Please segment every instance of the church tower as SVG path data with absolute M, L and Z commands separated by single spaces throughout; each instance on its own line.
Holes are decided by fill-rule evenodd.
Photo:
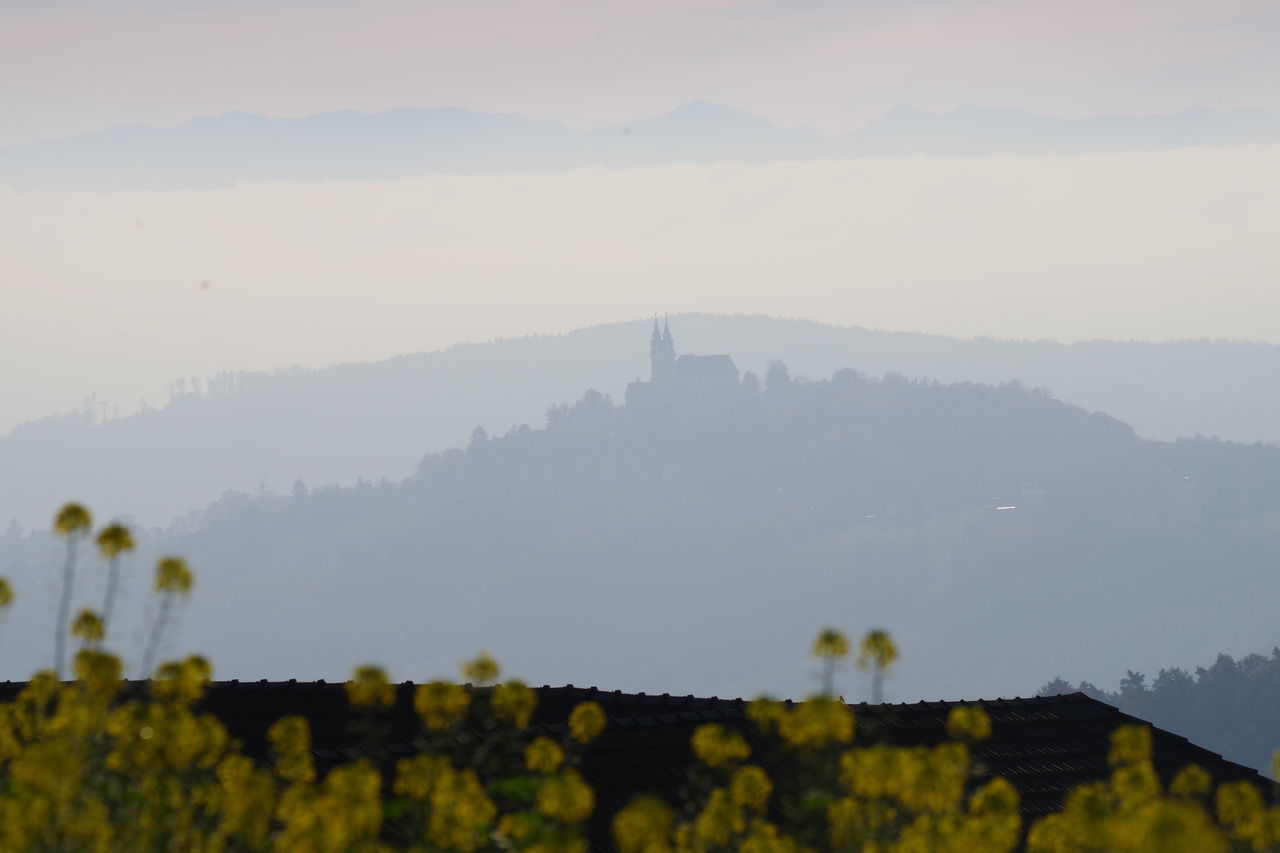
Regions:
M 655 316 L 650 345 L 651 373 L 650 382 L 657 384 L 670 382 L 674 375 L 675 357 L 674 342 L 669 327 L 669 323 L 664 319 L 663 329 L 660 333 L 657 319 Z

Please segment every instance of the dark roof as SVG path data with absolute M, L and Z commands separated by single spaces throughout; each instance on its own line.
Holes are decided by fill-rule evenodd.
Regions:
M 1006 777 L 1021 793 L 1024 818 L 1030 819 L 1057 809 L 1067 791 L 1082 783 L 1106 778 L 1110 731 L 1125 724 L 1147 723 L 1079 692 L 1061 696 L 951 702 L 853 706 L 860 735 L 899 745 L 932 745 L 945 740 L 945 718 L 956 704 L 983 706 L 992 720 L 993 737 L 973 749 L 975 763 L 989 775 Z M 695 727 L 712 720 L 750 735 L 753 728 L 744 717 L 745 700 L 612 692 L 571 686 L 537 688 L 539 702 L 532 729 L 562 733 L 570 711 L 582 701 L 595 700 L 609 715 L 609 727 L 587 752 L 582 769 L 597 791 L 598 809 L 592 823 L 593 849 L 601 848 L 611 815 L 637 793 L 675 794 L 692 762 L 689 740 Z M 353 719 L 342 684 L 319 682 L 225 682 L 211 684 L 202 707 L 220 718 L 251 756 L 265 755 L 265 730 L 282 715 L 302 715 L 311 721 L 314 751 L 323 765 L 364 754 L 350 728 Z M 1269 781 L 1253 770 L 1231 762 L 1172 733 L 1153 727 L 1154 762 L 1166 783 L 1184 765 L 1199 764 L 1218 782 L 1244 779 L 1269 789 Z M 407 754 L 419 726 L 412 708 L 413 683 L 398 684 L 396 703 L 386 716 L 388 738 L 379 753 Z M 0 700 L 11 698 L 21 684 L 0 684 Z

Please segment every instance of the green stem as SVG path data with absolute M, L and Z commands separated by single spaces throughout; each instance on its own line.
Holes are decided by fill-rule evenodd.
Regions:
M 167 591 L 162 594 L 160 606 L 156 619 L 153 624 L 143 656 L 141 678 L 147 679 L 152 677 L 155 657 L 158 651 L 160 640 L 167 622 L 174 595 L 172 592 Z
M 70 609 L 73 591 L 77 536 L 73 533 L 67 537 L 67 548 L 63 574 L 62 587 L 55 630 L 55 672 L 58 679 L 63 679 L 65 670 L 66 638 L 69 629 Z
M 119 556 L 112 556 L 109 560 L 108 579 L 102 615 L 104 640 L 109 630 L 115 600 L 117 593 L 119 574 Z

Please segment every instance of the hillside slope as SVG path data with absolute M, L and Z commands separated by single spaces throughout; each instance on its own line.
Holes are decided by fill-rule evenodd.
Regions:
M 894 699 L 1031 694 L 1049 670 L 1070 678 L 1118 679 L 1114 667 L 1149 667 L 1274 644 L 1275 554 L 1280 541 L 1280 449 L 1200 440 L 1164 443 L 1141 440 L 1123 423 L 1018 387 L 870 379 L 846 370 L 823 382 L 782 381 L 776 371 L 769 386 L 665 405 L 617 406 L 596 392 L 552 411 L 548 427 L 473 438 L 467 449 L 428 455 L 407 480 L 261 497 L 230 494 L 147 543 L 147 552 L 185 553 L 201 575 L 196 599 L 182 621 L 182 644 L 213 655 L 222 677 L 343 677 L 351 664 L 378 659 L 400 677 L 432 677 L 484 646 L 529 680 L 673 692 L 802 695 L 814 686 L 805 652 L 813 631 L 828 623 L 854 632 L 882 624 L 896 632 L 905 657 L 889 688 Z M 6 538 L 0 553 L 21 594 L 40 600 L 40 581 L 57 563 L 56 543 L 42 536 Z M 11 678 L 41 659 L 42 614 L 33 600 L 11 629 L 38 642 L 3 647 L 3 667 Z M 92 602 L 101 575 L 93 573 L 81 593 Z M 843 690 L 861 696 L 862 682 L 846 673 Z
M 472 344 L 368 364 L 218 377 L 205 383 L 201 394 L 178 395 L 166 407 L 99 424 L 88 414 L 73 414 L 29 423 L 0 438 L 0 526 L 15 518 L 28 527 L 44 527 L 51 508 L 75 496 L 111 514 L 130 514 L 147 524 L 164 525 L 175 516 L 213 501 L 226 489 L 256 492 L 261 484 L 283 493 L 299 478 L 311 486 L 404 477 L 424 454 L 463 444 L 476 424 L 498 434 L 517 424 L 543 425 L 547 404 L 576 399 L 588 387 L 620 398 L 627 381 L 648 375 L 647 320 L 590 327 L 564 335 Z M 1141 436 L 1164 439 L 1202 434 L 1244 441 L 1280 441 L 1280 399 L 1262 392 L 1280 372 L 1280 347 L 1226 342 L 1091 342 L 1072 344 L 956 339 L 907 333 L 892 333 L 757 316 L 683 315 L 671 318 L 679 352 L 731 354 L 740 368 L 763 375 L 769 360 L 784 359 L 794 374 L 821 377 L 848 366 L 873 377 L 896 371 L 912 378 L 999 383 L 1015 379 L 1090 410 L 1101 410 L 1133 426 Z

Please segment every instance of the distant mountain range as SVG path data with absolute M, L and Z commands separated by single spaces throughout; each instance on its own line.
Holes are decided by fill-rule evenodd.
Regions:
M 19 190 L 105 190 L 211 188 L 263 181 L 382 180 L 431 174 L 550 173 L 588 167 L 625 168 L 671 164 L 730 162 L 759 163 L 915 155 L 1077 154 L 1280 142 L 1280 112 L 1198 109 L 1157 116 L 1099 116 L 1076 120 L 1060 119 L 1011 108 L 965 107 L 940 115 L 909 107 L 896 108 L 854 134 L 832 138 L 804 128 L 783 128 L 748 113 L 715 103 L 692 102 L 658 118 L 584 131 L 507 114 L 490 114 L 450 108 L 402 109 L 376 114 L 342 111 L 295 119 L 276 119 L 236 112 L 191 121 L 174 128 L 119 127 L 68 139 L 27 144 L 0 152 L 0 184 Z
M 179 393 L 166 406 L 99 423 L 92 410 L 51 417 L 20 426 L 0 439 L 0 528 L 15 518 L 28 527 L 45 527 L 53 510 L 68 499 L 84 500 L 105 514 L 130 513 L 146 524 L 159 524 L 213 501 L 226 490 L 256 491 L 261 483 L 281 493 L 300 477 L 310 486 L 404 477 L 425 454 L 464 445 L 476 424 L 497 435 L 523 423 L 541 426 L 548 403 L 569 402 L 591 387 L 621 400 L 626 383 L 649 372 L 647 322 L 633 321 L 580 329 L 572 333 L 465 345 L 365 364 L 337 365 L 321 369 L 223 375 L 204 382 L 199 393 Z M 846 366 L 872 377 L 896 373 L 945 381 L 1021 382 L 1091 410 L 1101 410 L 1133 426 L 1141 436 L 1165 440 L 1200 433 L 1241 441 L 1280 442 L 1280 400 L 1268 391 L 1280 371 L 1280 346 L 1206 340 L 1159 343 L 1099 341 L 1075 343 L 957 339 L 910 333 L 887 332 L 757 316 L 678 315 L 670 320 L 679 353 L 730 353 L 739 368 L 763 375 L 770 359 L 783 359 L 795 375 L 821 379 Z

